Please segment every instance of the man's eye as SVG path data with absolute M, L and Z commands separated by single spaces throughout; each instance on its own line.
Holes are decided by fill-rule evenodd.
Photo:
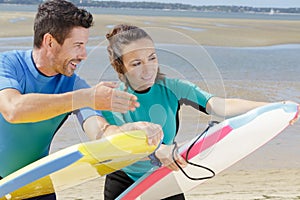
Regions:
M 75 47 L 80 48 L 82 47 L 82 44 L 75 44 Z
M 150 61 L 155 60 L 157 59 L 155 58 L 157 57 L 153 56 L 149 58 Z
M 150 57 L 149 58 L 150 62 L 151 61 L 156 59 L 157 58 L 155 54 L 154 54 Z

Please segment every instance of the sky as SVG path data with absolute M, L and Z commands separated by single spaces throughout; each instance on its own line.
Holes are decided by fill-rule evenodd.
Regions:
M 280 8 L 296 7 L 300 8 L 300 0 L 119 0 L 117 1 L 131 2 L 135 1 L 142 2 L 142 1 L 147 2 L 151 2 L 172 3 L 178 3 L 189 4 L 198 6 L 207 5 L 227 5 L 232 6 L 230 5 L 241 6 L 262 7 L 268 7 L 275 8 L 282 7 Z

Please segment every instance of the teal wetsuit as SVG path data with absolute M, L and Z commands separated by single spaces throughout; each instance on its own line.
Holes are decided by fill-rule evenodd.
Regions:
M 102 111 L 103 115 L 110 124 L 121 125 L 130 122 L 145 121 L 155 123 L 161 125 L 164 133 L 163 144 L 172 144 L 177 133 L 179 124 L 178 113 L 181 104 L 190 105 L 203 112 L 206 112 L 206 105 L 208 101 L 212 96 L 212 95 L 202 90 L 198 87 L 190 82 L 176 79 L 170 79 L 166 78 L 163 80 L 159 80 L 147 91 L 140 93 L 133 91 L 129 86 L 128 92 L 137 96 L 140 104 L 140 107 L 133 112 L 128 112 L 124 114 L 106 111 Z M 154 166 L 149 161 L 139 161 L 130 166 L 126 167 L 122 169 L 129 177 L 135 181 L 143 175 Z M 125 85 L 121 85 L 119 89 L 123 89 Z
M 66 113 L 50 119 L 34 123 L 26 123 L 12 124 L 6 121 L 0 112 L 0 176 L 4 177 L 20 168 L 49 154 L 49 148 L 54 135 L 58 129 L 67 118 L 70 113 Z M 22 94 L 34 93 L 55 94 L 63 93 L 83 88 L 89 87 L 87 83 L 75 74 L 71 77 L 67 77 L 61 74 L 50 77 L 45 76 L 39 72 L 36 68 L 32 58 L 32 53 L 31 49 L 26 51 L 13 51 L 0 54 L 0 90 L 11 88 L 18 90 Z M 90 116 L 95 115 L 100 115 L 102 114 L 87 108 L 75 112 L 81 123 Z

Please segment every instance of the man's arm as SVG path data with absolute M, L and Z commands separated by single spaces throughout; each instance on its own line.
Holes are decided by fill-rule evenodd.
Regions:
M 129 110 L 134 110 L 139 105 L 135 96 L 131 94 L 121 91 L 113 90 L 113 83 L 100 83 L 91 88 L 87 88 L 65 93 L 61 94 L 41 94 L 37 93 L 21 94 L 17 89 L 4 89 L 0 91 L 0 112 L 7 121 L 11 123 L 16 123 L 35 122 L 44 120 L 85 107 L 89 107 L 96 110 L 111 110 L 119 112 L 126 112 Z

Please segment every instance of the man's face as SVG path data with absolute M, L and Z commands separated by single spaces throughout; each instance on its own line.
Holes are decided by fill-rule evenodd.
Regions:
M 72 76 L 77 67 L 77 66 L 82 60 L 86 59 L 87 55 L 86 49 L 86 45 L 88 41 L 89 33 L 89 29 L 81 27 L 75 27 L 77 28 L 73 28 L 68 37 L 67 37 L 62 45 L 57 44 L 55 50 L 51 53 L 53 53 L 53 63 L 52 65 L 55 72 L 67 76 Z

